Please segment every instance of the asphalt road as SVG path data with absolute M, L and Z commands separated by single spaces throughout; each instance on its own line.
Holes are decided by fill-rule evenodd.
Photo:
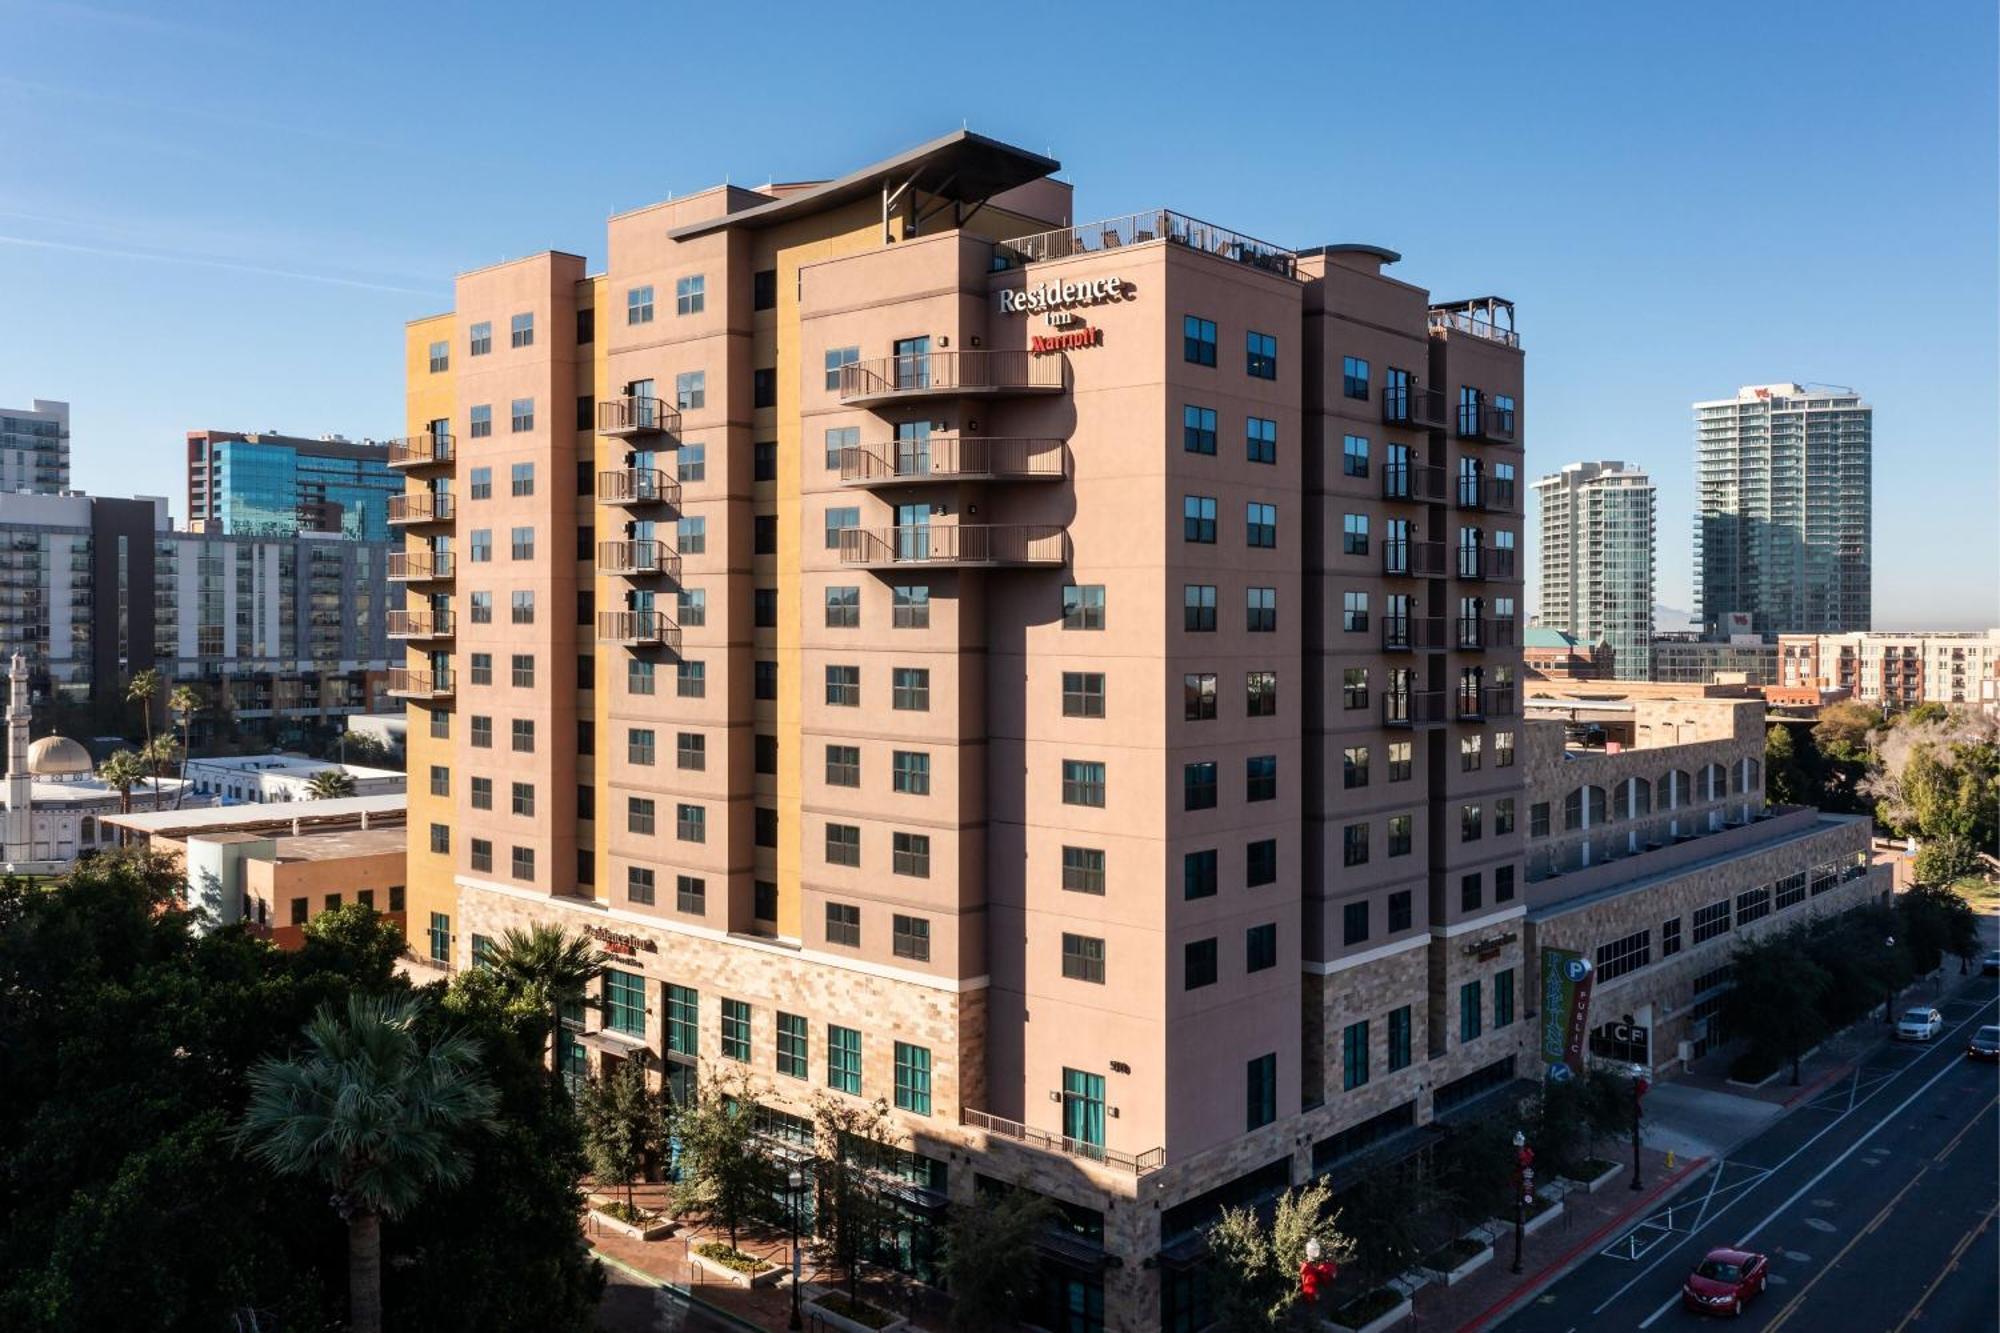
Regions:
M 1621 1232 L 1531 1304 L 1497 1326 L 1509 1333 L 1595 1333 L 1599 1330 L 1683 1330 L 1705 1327 L 1710 1320 L 1679 1305 L 1679 1283 L 1709 1248 L 1732 1244 L 1767 1254 L 1773 1263 L 1769 1287 L 1731 1326 L 1747 1330 L 1931 1333 L 2000 1328 L 2000 1155 L 2000 1070 L 1964 1057 L 1965 1040 L 1978 1024 L 2000 1022 L 2000 997 L 1991 981 L 1942 1006 L 1946 1031 L 1930 1045 L 1882 1043 L 1863 1056 L 1853 1073 L 1837 1080 L 1694 1177 L 1672 1200 Z

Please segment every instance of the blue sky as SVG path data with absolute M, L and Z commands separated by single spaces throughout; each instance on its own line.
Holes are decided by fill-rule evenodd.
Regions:
M 1913 5 L 1495 4 L 857 6 L 408 4 L 0 3 L 0 402 L 73 401 L 77 484 L 97 493 L 166 493 L 183 515 L 181 436 L 196 426 L 391 435 L 401 425 L 401 321 L 446 307 L 452 272 L 551 246 L 601 259 L 606 214 L 729 178 L 743 184 L 834 175 L 962 124 L 1062 159 L 1085 218 L 1167 205 L 1285 244 L 1371 240 L 1404 253 L 1398 273 L 1444 297 L 1498 292 L 1519 302 L 1529 378 L 1523 413 L 1531 475 L 1586 456 L 1636 460 L 1659 480 L 1659 600 L 1690 607 L 1692 400 L 1792 378 L 1858 386 L 1876 406 L 1877 626 L 1996 625 L 1996 441 L 1996 12 L 1986 0 Z

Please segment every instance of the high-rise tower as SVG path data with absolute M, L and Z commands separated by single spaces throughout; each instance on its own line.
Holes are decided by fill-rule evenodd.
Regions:
M 1613 670 L 1619 679 L 1650 680 L 1653 627 L 1655 505 L 1654 487 L 1644 470 L 1616 460 L 1573 463 L 1535 482 L 1540 516 L 1539 616 L 1542 626 L 1563 631 L 1590 645 L 1607 640 L 1613 649 Z

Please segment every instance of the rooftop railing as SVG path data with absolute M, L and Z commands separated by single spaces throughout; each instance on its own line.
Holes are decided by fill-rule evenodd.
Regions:
M 1162 240 L 1286 277 L 1295 276 L 1296 252 L 1171 210 L 1156 210 L 1028 235 L 996 243 L 994 259 L 996 271 L 1075 255 L 1105 251 Z
M 1511 347 L 1519 347 L 1518 335 L 1516 331 L 1462 310 L 1445 308 L 1431 308 L 1428 317 L 1428 326 L 1431 333 L 1448 336 L 1453 333 L 1481 338 Z

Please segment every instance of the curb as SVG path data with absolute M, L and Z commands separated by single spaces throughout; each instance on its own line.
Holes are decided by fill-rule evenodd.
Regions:
M 592 1246 L 590 1253 L 602 1263 L 639 1282 L 673 1292 L 677 1297 L 706 1314 L 753 1333 L 765 1333 L 765 1326 L 748 1321 L 732 1312 L 702 1299 L 685 1287 L 661 1278 Z
M 1792 1094 L 1789 1098 L 1780 1104 L 1781 1110 L 1789 1110 L 1802 1101 L 1816 1094 L 1832 1083 L 1852 1072 L 1854 1065 L 1851 1060 L 1836 1067 Z
M 1704 1156 L 1689 1160 L 1671 1176 L 1651 1189 L 1630 1209 L 1608 1220 L 1566 1252 L 1536 1272 L 1485 1310 L 1460 1326 L 1458 1333 L 1475 1333 L 1561 1278 L 1577 1264 L 1587 1251 L 1598 1245 L 1606 1235 L 1629 1222 L 1668 1194 L 1676 1190 L 1712 1160 Z

